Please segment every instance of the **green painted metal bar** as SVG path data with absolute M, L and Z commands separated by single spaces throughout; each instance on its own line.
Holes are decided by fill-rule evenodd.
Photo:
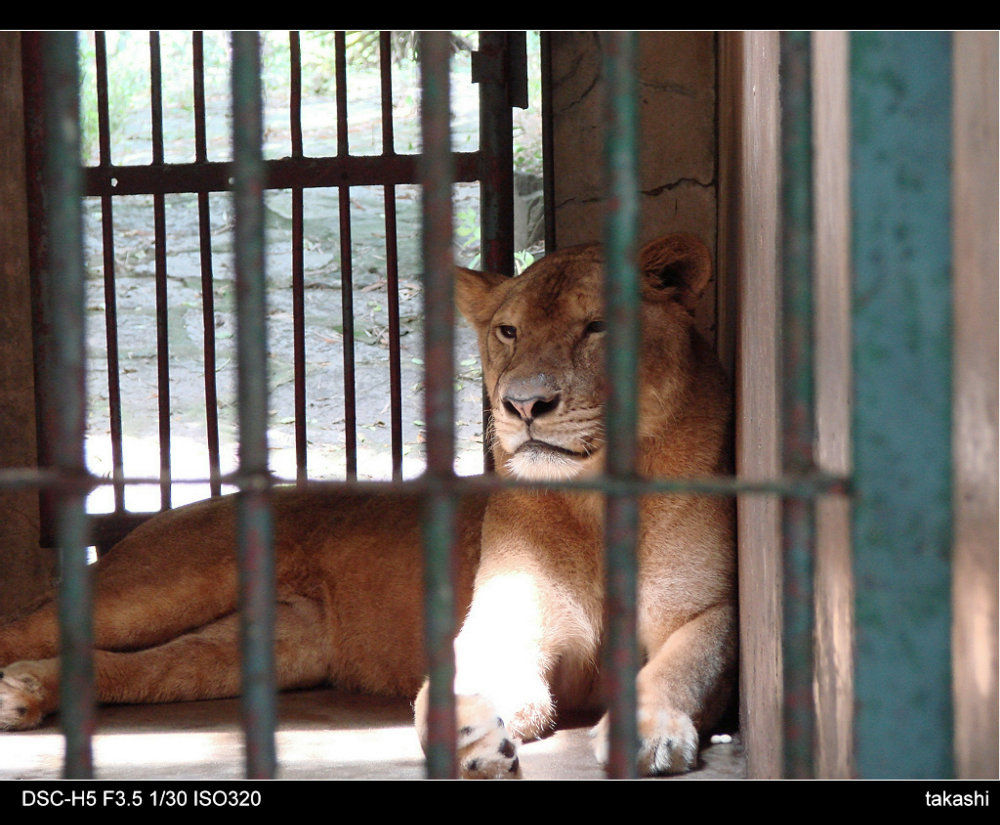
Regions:
M 256 32 L 237 32 L 232 35 L 233 133 L 234 154 L 235 264 L 237 315 L 238 407 L 240 451 L 240 489 L 238 503 L 238 553 L 240 572 L 242 679 L 242 704 L 246 749 L 246 770 L 249 778 L 272 778 L 276 770 L 275 728 L 276 718 L 276 694 L 274 668 L 275 578 L 272 517 L 268 501 L 267 417 L 268 411 L 265 280 L 261 91 L 259 38 Z
M 813 297 L 813 199 L 811 59 L 811 36 L 809 32 L 788 32 L 780 34 L 781 120 L 781 168 L 782 412 L 782 456 L 785 475 L 807 474 L 813 471 L 814 420 Z M 813 499 L 799 497 L 782 500 L 782 580 L 783 616 L 782 639 L 783 699 L 783 774 L 789 778 L 808 778 L 814 776 L 815 712 L 813 695 L 814 681 L 815 610 L 814 588 L 815 504 Z
M 49 270 L 45 279 L 49 289 L 54 329 L 58 331 L 54 341 L 53 387 L 58 388 L 56 464 L 67 478 L 86 473 L 83 444 L 86 424 L 84 278 L 79 121 L 77 36 L 75 32 L 52 33 L 45 37 L 45 85 L 46 139 L 43 179 L 48 204 Z M 95 724 L 92 646 L 91 592 L 87 562 L 87 523 L 83 494 L 64 491 L 56 504 L 57 536 L 60 564 L 59 613 L 60 635 L 60 711 L 66 746 L 64 773 L 67 778 L 89 778 L 92 774 L 92 734 Z
M 850 35 L 852 256 L 854 273 L 853 352 L 855 378 L 853 543 L 856 596 L 855 768 L 862 778 L 920 778 L 953 776 L 950 624 L 951 620 L 951 306 L 951 35 L 946 32 L 865 32 Z
M 60 721 L 65 739 L 64 777 L 75 779 L 89 778 L 93 775 L 92 734 L 96 723 L 92 655 L 91 593 L 86 554 L 88 527 L 85 511 L 86 473 L 83 442 L 86 423 L 85 365 L 84 274 L 79 121 L 77 33 L 73 32 L 25 33 L 22 40 L 26 80 L 34 86 L 26 97 L 26 123 L 29 142 L 29 206 L 33 240 L 31 264 L 37 326 L 41 340 L 36 354 L 45 360 L 35 368 L 47 403 L 40 407 L 40 432 L 49 446 L 39 460 L 55 473 L 50 515 L 55 525 L 55 545 L 59 551 L 60 578 L 58 600 L 60 678 Z
M 637 154 L 638 105 L 636 59 L 638 41 L 635 32 L 617 32 L 606 35 L 605 65 L 608 104 L 605 149 L 609 191 L 605 229 L 606 261 L 605 300 L 607 367 L 611 381 L 606 410 L 607 458 L 605 473 L 611 479 L 630 479 L 636 477 L 636 462 L 638 409 L 636 391 L 640 337 L 640 297 L 636 252 L 638 217 L 638 185 Z M 638 669 L 636 618 L 638 498 L 627 493 L 613 492 L 606 495 L 604 684 L 610 724 L 607 775 L 611 778 L 631 778 L 637 775 L 638 736 L 636 712 L 636 676 Z
M 452 169 L 450 130 L 450 39 L 447 32 L 428 32 L 421 35 L 420 48 L 422 103 L 421 111 L 422 133 L 425 395 L 427 429 L 426 442 L 428 495 L 425 499 L 424 530 L 425 554 L 425 639 L 429 676 L 429 707 L 426 773 L 429 778 L 452 778 L 457 775 L 453 640 L 457 626 L 453 590 L 456 579 L 455 499 L 449 482 L 454 477 L 454 352 Z

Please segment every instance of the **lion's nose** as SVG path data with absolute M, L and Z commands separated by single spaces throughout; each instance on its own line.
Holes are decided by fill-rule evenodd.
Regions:
M 511 392 L 503 396 L 504 407 L 512 414 L 517 415 L 529 425 L 533 420 L 553 411 L 558 407 L 560 396 L 559 392 L 551 392 L 549 393 L 532 395 L 525 397 L 519 397 Z

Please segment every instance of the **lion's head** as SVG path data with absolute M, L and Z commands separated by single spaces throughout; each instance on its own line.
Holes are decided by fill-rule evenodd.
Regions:
M 603 251 L 597 244 L 562 249 L 535 263 L 516 278 L 462 269 L 457 274 L 456 297 L 460 311 L 476 329 L 494 423 L 493 450 L 498 472 L 527 480 L 559 480 L 597 473 L 603 465 L 603 407 L 607 387 L 604 350 Z M 692 312 L 711 275 L 710 253 L 702 242 L 691 235 L 671 235 L 647 244 L 638 255 L 642 282 L 642 352 L 640 368 L 640 438 L 656 437 L 678 412 L 692 403 L 692 382 L 704 358 L 694 332 Z

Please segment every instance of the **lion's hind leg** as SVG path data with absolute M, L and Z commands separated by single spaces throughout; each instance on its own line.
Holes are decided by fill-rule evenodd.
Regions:
M 92 627 L 94 648 L 121 651 L 152 647 L 203 626 L 235 610 L 237 599 L 237 569 L 233 553 L 220 553 L 198 560 L 187 558 L 183 552 L 154 554 L 157 550 L 127 539 L 93 567 L 93 598 Z M 51 592 L 28 613 L 0 624 L 0 668 L 15 661 L 44 659 L 56 656 L 59 648 L 57 593 Z
M 232 613 L 163 644 L 135 651 L 94 650 L 93 662 L 96 696 L 99 703 L 159 703 L 230 697 L 240 694 L 241 683 L 239 615 Z M 326 680 L 329 668 L 329 649 L 322 631 L 322 608 L 315 602 L 304 598 L 281 602 L 277 607 L 275 641 L 276 675 L 278 689 L 315 686 Z M 19 730 L 37 726 L 44 716 L 58 709 L 58 658 L 15 662 L 3 668 L 0 678 L 0 730 Z

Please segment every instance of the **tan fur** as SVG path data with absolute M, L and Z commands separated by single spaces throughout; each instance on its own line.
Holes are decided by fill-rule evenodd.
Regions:
M 519 489 L 460 502 L 460 563 L 456 600 L 465 619 L 455 643 L 460 765 L 464 777 L 519 777 L 518 744 L 552 730 L 558 708 L 592 706 L 596 700 L 602 631 L 603 503 L 598 495 Z M 420 509 L 417 498 L 278 489 L 273 492 L 278 606 L 276 651 L 279 688 L 307 687 L 331 682 L 371 692 L 416 696 L 416 725 L 422 742 L 426 737 L 426 692 L 423 683 Z M 601 321 L 601 250 L 584 245 L 552 254 L 513 279 L 460 269 L 457 279 L 457 305 L 478 332 L 484 375 L 494 414 L 493 451 L 499 474 L 533 480 L 580 478 L 600 473 L 604 457 L 602 400 L 606 391 Z M 96 694 L 101 702 L 157 702 L 231 696 L 239 691 L 239 668 L 234 498 L 227 496 L 164 513 L 135 531 L 96 564 L 94 629 Z M 642 772 L 677 772 L 695 765 L 700 735 L 718 721 L 730 694 L 735 668 L 735 609 L 732 505 L 727 499 L 688 495 L 645 497 L 641 503 L 638 632 L 645 663 L 638 677 Z M 691 236 L 674 235 L 649 244 L 640 256 L 643 279 L 639 463 L 643 476 L 703 476 L 728 472 L 728 399 L 720 367 L 694 329 L 691 311 L 709 278 L 710 264 L 706 247 Z M 0 629 L 0 728 L 19 729 L 36 725 L 58 705 L 57 621 L 51 600 L 34 613 Z M 604 720 L 595 730 L 598 758 L 606 751 Z

